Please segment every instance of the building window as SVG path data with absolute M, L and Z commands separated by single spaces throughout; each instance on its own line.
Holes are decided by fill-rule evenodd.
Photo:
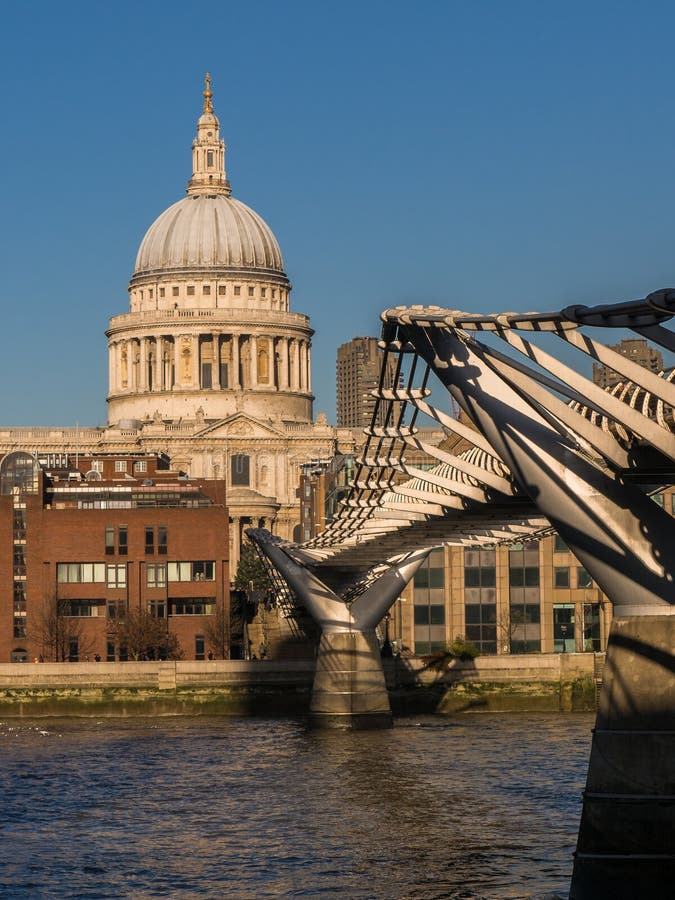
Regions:
M 134 471 L 137 473 L 147 473 L 147 461 L 142 460 L 134 462 Z
M 188 285 L 187 288 L 187 295 L 190 296 L 194 296 L 195 294 L 195 289 L 194 285 Z
M 465 587 L 496 587 L 496 568 L 493 564 L 486 566 L 465 566 Z
M 172 289 L 172 296 L 174 297 L 178 297 L 179 295 L 179 287 L 177 286 L 173 286 Z
M 107 641 L 106 648 L 106 661 L 111 662 L 115 662 L 115 646 L 114 641 Z
M 124 620 L 126 613 L 126 600 L 108 600 L 106 603 L 106 613 L 108 619 L 114 622 Z
M 74 638 L 70 638 L 69 642 L 68 661 L 71 662 L 79 662 L 79 643 L 78 638 Z
M 233 486 L 249 486 L 250 482 L 250 463 L 249 456 L 242 454 L 235 454 L 231 460 L 231 482 Z
M 13 570 L 15 578 L 16 577 L 26 576 L 26 561 L 25 556 L 26 550 L 24 544 L 14 544 L 13 549 Z
M 59 611 L 61 616 L 68 617 L 97 617 L 99 614 L 99 602 L 91 600 L 70 600 L 63 601 Z
M 159 294 L 160 298 L 164 298 L 165 296 L 165 289 L 164 287 L 160 287 L 159 290 Z
M 513 587 L 539 587 L 539 577 L 540 573 L 539 566 L 512 566 L 509 570 L 509 584 Z
M 203 295 L 209 295 L 211 294 L 211 290 L 210 285 L 206 284 L 202 286 L 202 291 Z
M 26 510 L 23 508 L 14 508 L 13 513 L 13 530 L 14 540 L 25 540 L 26 534 Z
M 414 645 L 416 654 L 424 654 L 443 650 L 446 644 L 444 588 L 445 580 L 445 558 L 443 550 L 434 550 L 414 576 L 413 587 L 413 597 Z
M 511 547 L 509 551 L 509 632 L 511 653 L 541 652 L 541 628 L 539 550 L 538 541 L 528 541 Z
M 566 567 L 554 567 L 554 588 L 570 588 L 569 567 L 565 566 Z
M 254 295 L 254 288 L 251 286 L 249 286 L 248 289 L 248 295 L 249 297 L 253 297 Z
M 276 289 L 272 289 L 272 299 L 275 299 L 276 297 Z
M 465 610 L 465 622 L 464 637 L 476 645 L 482 654 L 493 654 L 497 652 L 496 559 L 496 552 L 492 550 L 466 550 L 464 554 Z
M 567 545 L 560 535 L 556 533 L 554 537 L 554 552 L 568 552 L 569 549 Z
M 13 663 L 28 663 L 29 660 L 28 653 L 25 649 L 21 648 L 17 648 L 11 651 L 10 660 Z
M 127 473 L 127 460 L 115 460 L 115 473 Z
M 147 564 L 146 569 L 146 587 L 166 587 L 167 571 L 165 563 L 156 563 L 154 564 Z
M 554 652 L 558 653 L 563 652 L 575 652 L 576 647 L 575 630 L 575 609 L 574 604 L 553 604 L 553 626 Z
M 57 583 L 103 583 L 105 580 L 105 563 L 57 563 Z
M 13 638 L 27 638 L 26 619 L 25 615 L 15 614 L 13 620 Z
M 201 387 L 204 389 L 212 389 L 212 367 L 210 362 L 203 362 L 201 365 Z
M 234 295 L 236 296 L 240 296 L 241 292 L 241 288 L 239 285 L 235 285 L 237 286 L 234 286 Z
M 167 577 L 169 582 L 204 581 L 211 581 L 215 580 L 215 561 L 185 561 L 183 562 L 169 562 L 167 565 Z
M 97 459 L 91 461 L 91 470 L 100 473 L 104 473 L 104 464 L 103 460 L 95 460 Z
M 148 555 L 154 554 L 154 527 L 150 526 L 145 526 L 145 554 Z
M 262 287 L 261 290 L 261 297 L 264 298 L 266 297 L 266 293 L 267 289 L 264 287 Z
M 583 567 L 577 567 L 577 588 L 592 588 L 592 579 L 590 575 L 587 570 Z
M 126 525 L 120 525 L 118 529 L 118 553 L 121 555 L 127 555 L 128 551 L 128 530 Z
M 115 531 L 114 527 L 106 527 L 105 532 L 105 551 L 106 555 L 114 555 L 115 549 Z
M 226 285 L 219 285 L 218 288 L 218 296 L 222 296 L 226 295 Z
M 148 293 L 149 299 L 153 299 L 153 293 L 154 295 L 153 289 L 149 289 Z
M 152 617 L 164 619 L 166 618 L 166 604 L 165 600 L 160 600 L 154 601 L 148 601 L 147 609 Z
M 205 660 L 205 640 L 204 635 L 195 635 L 195 659 L 199 661 L 200 660 Z
M 108 589 L 114 589 L 125 588 L 127 583 L 127 567 L 125 563 L 121 564 L 108 564 L 106 567 L 106 584 Z
M 584 651 L 591 652 L 599 652 L 601 648 L 600 619 L 600 604 L 596 603 L 585 603 L 583 606 L 583 623 Z
M 214 154 L 213 150 L 207 150 L 207 166 L 209 167 L 213 167 L 214 163 Z
M 170 615 L 176 616 L 212 615 L 215 607 L 215 602 L 214 598 L 183 598 L 170 600 Z
M 168 537 L 168 531 L 167 526 L 160 526 L 157 527 L 157 551 L 159 555 L 167 555 Z

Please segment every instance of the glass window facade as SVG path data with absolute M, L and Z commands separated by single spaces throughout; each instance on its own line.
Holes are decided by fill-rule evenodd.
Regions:
M 416 654 L 426 654 L 444 650 L 446 645 L 445 580 L 445 557 L 444 550 L 433 550 L 427 559 L 414 576 L 413 587 L 413 612 L 414 650 Z
M 476 645 L 481 653 L 492 654 L 497 653 L 497 616 L 496 593 L 497 574 L 495 550 L 466 550 L 464 556 L 464 576 L 465 622 L 464 637 Z
M 37 493 L 39 488 L 39 481 L 40 467 L 36 458 L 24 451 L 16 451 L 6 455 L 0 464 L 0 495 L 10 495 L 19 493 Z
M 541 610 L 539 556 L 539 542 L 529 541 L 522 544 L 512 546 L 509 553 L 509 632 L 511 653 L 541 652 Z

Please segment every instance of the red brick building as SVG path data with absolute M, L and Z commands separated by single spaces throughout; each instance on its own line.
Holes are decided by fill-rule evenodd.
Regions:
M 166 635 L 166 647 L 149 651 L 154 654 L 177 653 L 186 659 L 229 656 L 229 619 L 228 515 L 224 480 L 190 479 L 170 470 L 164 458 L 145 454 L 87 456 L 64 453 L 32 454 L 17 450 L 0 460 L 0 660 L 10 662 L 55 659 L 123 660 L 143 652 L 131 647 L 130 622 Z

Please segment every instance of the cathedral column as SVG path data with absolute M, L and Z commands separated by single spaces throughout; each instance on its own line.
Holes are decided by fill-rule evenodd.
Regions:
M 301 391 L 306 391 L 306 348 L 306 341 L 301 341 L 299 345 L 299 386 Z
M 180 347 L 181 343 L 177 335 L 174 338 L 173 364 L 174 376 L 174 385 L 177 387 L 182 386 L 180 353 Z
M 139 339 L 139 370 L 138 389 L 142 392 L 146 392 L 148 389 L 148 339 L 144 337 Z
M 233 334 L 231 339 L 232 341 L 232 368 L 231 385 L 233 389 L 240 389 L 240 367 L 239 344 L 239 335 Z
M 299 356 L 299 343 L 297 339 L 293 339 L 291 347 L 291 389 L 295 392 L 299 392 L 299 367 L 300 363 Z
M 287 391 L 289 387 L 289 374 L 288 370 L 289 360 L 289 355 L 288 338 L 282 338 L 279 343 L 280 358 L 279 367 L 279 389 L 282 390 Z
M 118 360 L 119 386 L 120 390 L 128 389 L 129 385 L 129 350 L 130 350 L 128 341 L 120 341 L 118 345 Z
M 115 345 L 111 343 L 109 346 L 109 393 L 113 393 L 115 389 L 116 380 L 115 363 L 116 349 Z
M 138 393 L 140 380 L 139 371 L 140 343 L 138 339 L 134 339 L 130 342 L 131 358 L 131 371 L 130 386 L 135 393 Z
M 200 335 L 198 334 L 193 336 L 192 341 L 192 382 L 195 389 L 199 389 L 201 384 L 200 347 Z
M 153 390 L 155 392 L 164 390 L 164 379 L 165 373 L 164 368 L 164 340 L 161 335 L 155 335 L 155 370 L 153 380 Z
M 257 338 L 255 335 L 251 335 L 249 339 L 250 361 L 250 387 L 255 389 L 258 385 L 257 368 L 258 364 L 257 355 Z
M 311 372 L 311 343 L 307 341 L 306 348 L 306 385 L 308 393 L 311 393 L 312 389 Z
M 212 388 L 218 390 L 221 388 L 220 379 L 220 345 L 218 333 L 212 333 Z

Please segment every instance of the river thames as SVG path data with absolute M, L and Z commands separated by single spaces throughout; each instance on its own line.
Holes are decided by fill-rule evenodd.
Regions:
M 479 898 L 485 900 L 563 895 L 568 890 L 594 717 L 586 714 L 478 714 L 452 717 L 399 718 L 393 730 L 363 733 L 310 731 L 303 719 L 179 718 L 143 719 L 6 719 L 0 722 L 0 896 L 11 898 L 271 898 L 275 897 L 408 898 Z

